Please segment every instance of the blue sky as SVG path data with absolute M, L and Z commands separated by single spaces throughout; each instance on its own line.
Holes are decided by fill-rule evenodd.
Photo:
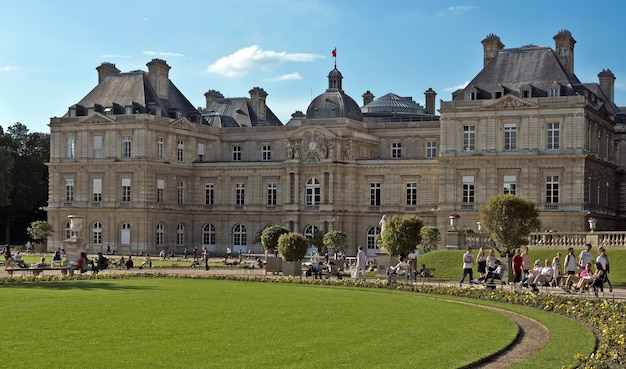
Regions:
M 170 78 L 194 106 L 205 106 L 204 93 L 213 88 L 227 97 L 245 97 L 253 86 L 262 87 L 268 94 L 267 103 L 285 124 L 296 109 L 305 112 L 310 100 L 326 90 L 328 73 L 333 67 L 332 49 L 337 48 L 337 66 L 344 76 L 343 87 L 346 93 L 362 105 L 362 94 L 369 89 L 377 98 L 390 92 L 424 103 L 424 91 L 431 87 L 438 93 L 437 100 L 450 100 L 451 92 L 469 82 L 482 68 L 482 39 L 494 32 L 508 48 L 532 44 L 554 48 L 553 36 L 561 29 L 568 29 L 577 41 L 575 48 L 575 73 L 582 82 L 598 82 L 597 74 L 607 67 L 616 75 L 615 100 L 618 105 L 626 106 L 626 29 L 620 25 L 626 10 L 625 1 L 536 1 L 506 2 L 485 0 L 449 1 L 247 0 L 210 1 L 114 0 L 105 1 L 23 0 L 3 4 L 3 19 L 0 25 L 0 125 L 5 128 L 17 122 L 25 124 L 31 132 L 48 132 L 49 117 L 61 116 L 98 84 L 96 67 L 103 62 L 112 62 L 123 72 L 140 69 L 147 70 L 146 63 L 153 58 L 163 58 L 171 67 Z

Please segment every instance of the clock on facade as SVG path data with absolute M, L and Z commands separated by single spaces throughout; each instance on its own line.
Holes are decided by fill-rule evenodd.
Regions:
M 309 142 L 308 146 L 309 150 L 314 151 L 317 147 L 317 146 L 316 142 L 312 141 L 310 142 Z

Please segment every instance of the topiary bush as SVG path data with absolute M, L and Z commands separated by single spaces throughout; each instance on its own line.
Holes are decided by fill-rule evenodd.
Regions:
M 308 240 L 301 234 L 292 232 L 285 234 L 281 235 L 278 239 L 278 250 L 281 255 L 285 261 L 293 261 L 302 260 L 306 254 L 308 247 Z

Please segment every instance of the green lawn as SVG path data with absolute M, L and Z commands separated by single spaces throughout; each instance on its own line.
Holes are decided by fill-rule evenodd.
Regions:
M 169 278 L 131 278 L 115 280 L 86 280 L 5 284 L 0 287 L 0 295 L 7 318 L 0 353 L 4 364 L 14 367 L 115 368 L 125 367 L 198 368 L 308 368 L 329 366 L 335 368 L 397 368 L 420 367 L 441 368 L 459 367 L 505 346 L 518 333 L 514 323 L 493 312 L 480 308 L 433 299 L 426 295 L 381 289 L 372 289 Z

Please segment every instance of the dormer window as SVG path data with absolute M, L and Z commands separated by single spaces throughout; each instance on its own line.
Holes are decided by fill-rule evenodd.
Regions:
M 532 89 L 530 85 L 528 84 L 524 84 L 520 89 L 520 96 L 523 98 L 531 98 L 532 96 Z
M 556 81 L 549 87 L 548 96 L 551 97 L 556 97 L 560 96 L 560 93 L 561 87 Z
M 478 91 L 475 87 L 471 86 L 465 90 L 465 100 L 477 100 L 478 98 Z
M 494 98 L 496 99 L 501 98 L 504 94 L 504 88 L 499 84 L 496 88 L 494 92 Z

